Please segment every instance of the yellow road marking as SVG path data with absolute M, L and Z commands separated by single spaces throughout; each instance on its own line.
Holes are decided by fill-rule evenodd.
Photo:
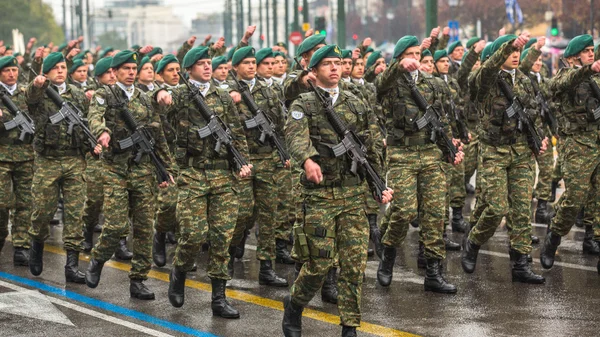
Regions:
M 283 303 L 279 301 L 274 300 L 235 290 L 227 289 L 226 292 L 227 297 L 233 299 L 249 303 L 276 310 L 283 311 Z M 369 323 L 363 321 L 357 330 L 367 333 L 379 336 L 417 337 L 417 335 L 387 327 L 375 324 Z M 307 308 L 304 308 L 303 316 L 323 322 L 335 325 L 339 325 L 339 316 L 330 314 Z M 211 285 L 193 280 L 186 280 L 186 286 L 195 289 L 207 292 L 211 292 Z M 129 272 L 131 265 L 125 263 L 109 260 L 103 265 L 116 269 Z M 169 282 L 169 273 L 152 270 L 148 273 L 148 277 L 166 282 Z M 66 255 L 62 247 L 46 245 L 44 250 L 55 254 Z M 80 260 L 89 261 L 89 256 L 85 254 L 80 254 Z

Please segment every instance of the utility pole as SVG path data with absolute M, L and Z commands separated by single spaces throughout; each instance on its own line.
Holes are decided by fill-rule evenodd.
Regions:
M 293 4 L 294 8 L 294 18 L 292 31 L 299 31 L 299 0 L 294 0 Z
M 65 37 L 65 41 L 67 38 L 67 28 L 66 9 L 66 0 L 62 0 L 62 6 L 63 24 L 63 32 Z
M 251 12 L 252 14 L 251 4 L 251 0 L 248 0 L 247 2 L 248 14 L 247 19 L 248 17 L 248 25 L 252 25 L 252 19 Z
M 438 26 L 438 7 L 437 0 L 426 0 L 426 34 L 424 35 L 428 36 L 429 32 L 434 28 Z
M 276 44 L 278 41 L 278 22 L 277 17 L 278 19 L 278 13 L 277 9 L 278 5 L 278 0 L 272 0 L 273 4 L 272 3 L 273 9 L 273 26 L 272 45 Z
M 303 16 L 303 23 L 310 23 L 309 17 L 309 13 L 308 0 L 303 0 L 302 14 Z
M 593 38 L 595 38 L 594 29 L 594 0 L 590 0 L 590 19 L 591 31 L 590 36 L 591 34 Z
M 270 31 L 270 26 L 269 7 L 269 0 L 265 0 L 266 2 L 265 6 L 266 16 L 266 33 L 265 38 L 266 46 L 270 46 L 271 45 L 270 40 L 271 36 Z
M 75 1 L 77 0 L 71 0 L 70 17 L 71 21 L 70 34 L 70 39 L 67 40 L 73 40 L 75 35 L 75 11 Z
M 262 0 L 259 0 L 259 44 L 260 48 L 263 48 L 264 42 L 262 36 L 263 38 L 263 25 L 264 27 L 263 17 Z
M 337 20 L 338 24 L 337 31 L 337 43 L 341 49 L 346 48 L 346 21 L 345 4 L 345 0 L 338 0 L 337 13 Z
M 285 32 L 284 41 L 288 42 L 287 41 L 287 38 L 288 40 L 290 34 L 289 29 L 289 0 L 285 0 L 284 7 L 285 5 Z

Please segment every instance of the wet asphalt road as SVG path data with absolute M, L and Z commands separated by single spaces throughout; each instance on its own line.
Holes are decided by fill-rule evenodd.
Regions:
M 369 258 L 362 297 L 363 323 L 359 336 L 407 336 L 411 334 L 426 336 L 598 336 L 600 329 L 600 277 L 596 271 L 597 257 L 583 256 L 580 249 L 584 230 L 575 227 L 560 245 L 556 266 L 547 272 L 539 264 L 539 245 L 533 247 L 534 270 L 546 277 L 546 285 L 512 284 L 506 230 L 501 226 L 489 243 L 482 247 L 475 273 L 467 276 L 460 267 L 460 252 L 448 252 L 446 279 L 458 286 L 458 295 L 444 295 L 423 292 L 424 271 L 416 268 L 418 230 L 411 228 L 397 261 L 393 283 L 388 289 L 380 286 L 376 282 L 377 258 Z M 177 335 L 194 334 L 200 336 L 281 336 L 282 300 L 288 290 L 258 285 L 258 262 L 255 258 L 255 240 L 252 234 L 243 260 L 235 261 L 235 279 L 228 284 L 230 302 L 241 312 L 241 320 L 232 320 L 211 317 L 209 280 L 202 267 L 206 260 L 206 252 L 198 256 L 199 271 L 188 275 L 185 306 L 178 309 L 171 307 L 167 297 L 169 268 L 154 268 L 146 284 L 156 293 L 157 300 L 147 302 L 129 298 L 126 261 L 106 263 L 98 289 L 89 289 L 85 285 L 65 284 L 63 268 L 65 257 L 62 251 L 60 237 L 61 226 L 52 227 L 52 236 L 46 244 L 44 272 L 38 277 L 30 276 L 28 268 L 12 266 L 12 245 L 7 241 L 0 257 L 0 336 L 114 336 Z M 303 318 L 303 336 L 339 336 L 341 332 L 336 306 L 322 302 L 317 294 Z M 277 270 L 291 282 L 293 277 L 293 266 L 277 265 Z M 534 224 L 534 234 L 543 237 L 546 226 Z M 80 269 L 87 268 L 87 256 L 81 255 Z M 457 241 L 462 240 L 462 234 L 452 233 L 450 237 Z M 10 304 L 8 298 L 23 298 Z M 174 246 L 169 246 L 169 256 L 172 257 Z M 41 291 L 27 292 L 46 286 Z

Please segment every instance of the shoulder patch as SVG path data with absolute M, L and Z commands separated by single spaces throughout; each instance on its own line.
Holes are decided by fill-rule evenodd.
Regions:
M 227 84 L 222 84 L 218 86 L 222 89 L 228 89 L 229 87 L 229 85 Z
M 99 103 L 97 104 L 103 105 L 105 102 L 104 98 L 103 98 L 98 95 L 96 95 L 96 98 L 95 96 L 97 102 Z
M 299 111 L 293 111 L 292 110 L 291 115 L 294 119 L 299 120 L 303 118 L 304 114 L 303 112 Z
M 298 77 L 297 76 L 296 74 L 291 74 L 287 77 L 294 78 Z

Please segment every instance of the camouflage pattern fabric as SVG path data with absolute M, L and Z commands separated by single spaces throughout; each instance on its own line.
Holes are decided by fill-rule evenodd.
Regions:
M 546 201 L 550 199 L 552 190 L 551 186 L 553 178 L 554 164 L 554 151 L 552 146 L 549 146 L 548 150 L 544 153 L 536 157 L 536 160 L 539 172 L 537 178 L 537 183 L 534 190 L 534 195 L 539 199 L 546 200 Z
M 244 178 L 237 178 L 234 187 L 239 203 L 238 214 L 235 228 L 232 240 L 232 245 L 238 245 L 242 242 L 245 231 L 254 227 L 256 217 L 254 205 L 255 203 L 253 187 L 252 176 Z
M 94 157 L 89 152 L 86 156 L 86 168 L 84 173 L 86 184 L 87 197 L 86 199 L 84 211 L 83 220 L 86 230 L 91 231 L 98 224 L 100 215 L 102 213 L 103 201 L 104 201 L 102 163 L 100 159 Z

